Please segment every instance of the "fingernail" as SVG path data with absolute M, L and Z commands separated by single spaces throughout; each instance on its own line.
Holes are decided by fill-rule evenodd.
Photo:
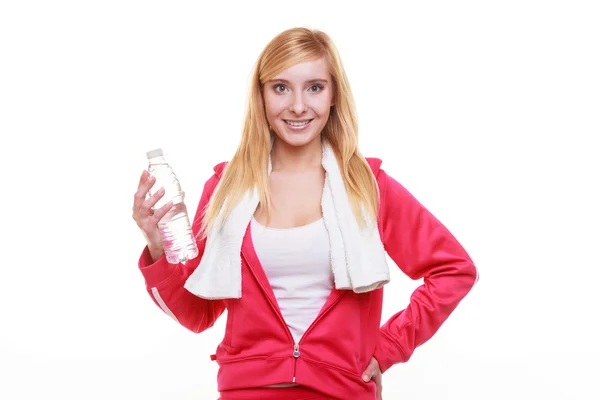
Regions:
M 367 375 L 363 375 L 362 378 L 364 382 L 368 382 L 369 380 L 368 376 Z

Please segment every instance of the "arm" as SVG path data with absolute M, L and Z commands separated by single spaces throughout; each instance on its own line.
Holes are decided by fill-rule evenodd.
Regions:
M 140 258 L 138 266 L 145 279 L 147 291 L 157 306 L 183 326 L 195 333 L 199 333 L 211 327 L 226 308 L 224 300 L 206 300 L 193 295 L 184 288 L 184 283 L 199 264 L 205 248 L 206 238 L 197 242 L 199 252 L 198 256 L 184 264 L 169 264 L 164 254 L 154 263 L 147 245 Z M 191 228 L 196 236 L 201 225 L 203 211 L 218 181 L 216 174 L 206 182 Z
M 431 338 L 471 289 L 478 278 L 477 270 L 466 251 L 446 228 L 398 182 L 381 170 L 377 178 L 381 194 L 381 206 L 380 215 L 382 227 L 382 240 L 387 253 L 405 274 L 414 280 L 423 278 L 424 283 L 412 293 L 409 305 L 403 310 L 392 316 L 380 329 L 380 337 L 374 356 L 379 363 L 382 373 L 394 364 L 408 361 L 416 348 Z

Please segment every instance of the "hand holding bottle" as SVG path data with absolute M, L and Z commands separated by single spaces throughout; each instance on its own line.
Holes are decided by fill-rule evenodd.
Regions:
M 148 193 L 155 183 L 155 177 L 150 175 L 148 171 L 144 170 L 140 178 L 138 188 L 134 196 L 133 213 L 133 218 L 145 237 L 151 255 L 154 261 L 158 260 L 164 254 L 164 250 L 158 223 L 163 217 L 172 207 L 172 201 L 168 202 L 157 210 L 153 210 L 154 205 L 165 195 L 164 188 L 161 188 L 155 193 L 148 197 Z
M 174 171 L 165 159 L 162 149 L 158 148 L 147 152 L 146 155 L 149 163 L 148 170 L 142 173 L 137 191 L 134 197 L 133 217 L 146 239 L 151 256 L 155 262 L 164 255 L 168 263 L 174 264 L 183 263 L 198 256 L 199 252 L 196 238 L 193 232 L 184 201 L 184 194 Z

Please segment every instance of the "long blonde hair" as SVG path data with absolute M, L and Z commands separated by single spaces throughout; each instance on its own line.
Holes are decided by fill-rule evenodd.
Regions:
M 333 81 L 334 91 L 334 104 L 328 120 L 322 132 L 323 139 L 329 142 L 336 156 L 354 213 L 360 226 L 365 227 L 365 218 L 370 217 L 371 221 L 377 221 L 379 195 L 377 185 L 368 163 L 358 150 L 358 126 L 353 95 L 337 49 L 328 35 L 323 32 L 306 28 L 292 28 L 279 34 L 269 42 L 260 55 L 253 69 L 241 141 L 232 159 L 227 165 L 221 178 L 205 210 L 202 227 L 199 233 L 204 237 L 215 224 L 222 223 L 247 192 L 256 189 L 261 203 L 269 216 L 271 204 L 269 192 L 268 163 L 271 146 L 271 134 L 265 112 L 262 90 L 264 84 L 286 69 L 298 63 L 325 57 Z M 219 217 L 220 208 L 224 213 Z

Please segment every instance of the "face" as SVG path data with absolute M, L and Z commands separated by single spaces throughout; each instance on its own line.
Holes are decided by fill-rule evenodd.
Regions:
M 304 62 L 292 66 L 264 84 L 263 91 L 267 119 L 277 137 L 289 145 L 297 147 L 306 145 L 320 138 L 320 134 L 326 124 L 333 102 L 333 82 L 325 61 L 323 58 L 317 60 Z

